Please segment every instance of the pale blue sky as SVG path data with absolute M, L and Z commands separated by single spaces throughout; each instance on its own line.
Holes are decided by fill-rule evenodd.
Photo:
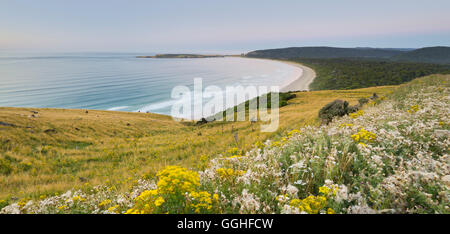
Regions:
M 0 49 L 40 50 L 45 51 L 95 51 L 140 52 L 244 52 L 256 49 L 272 48 L 292 46 L 319 46 L 323 45 L 347 47 L 365 46 L 376 47 L 398 47 L 411 48 L 440 45 L 450 46 L 450 0 L 383 0 L 373 1 L 351 0 L 317 0 L 313 1 L 277 0 L 226 0 L 221 1 L 203 0 L 167 0 L 163 1 L 115 0 L 0 0 Z

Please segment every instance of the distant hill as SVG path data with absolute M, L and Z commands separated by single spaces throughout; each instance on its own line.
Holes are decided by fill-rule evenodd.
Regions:
M 246 56 L 249 57 L 267 58 L 282 59 L 305 58 L 384 58 L 388 58 L 405 53 L 404 50 L 398 49 L 389 49 L 367 48 L 348 48 L 326 47 L 291 47 L 289 48 L 273 49 L 263 50 L 259 50 L 247 53 Z
M 412 62 L 431 63 L 450 64 L 450 47 L 446 47 L 441 46 L 437 47 L 431 47 L 423 48 L 396 55 L 392 59 L 392 60 L 397 61 Z
M 326 47 L 293 47 L 276 49 L 258 50 L 250 52 L 246 54 L 247 57 L 281 59 L 323 59 L 346 58 L 363 58 L 402 62 L 432 63 L 441 64 L 450 64 L 450 47 L 439 46 L 437 47 L 430 47 L 418 49 L 396 48 L 370 48 L 366 47 L 348 48 Z
M 250 52 L 244 56 L 258 58 L 282 59 L 300 63 L 310 67 L 315 70 L 317 75 L 310 87 L 311 90 L 329 90 L 362 88 L 375 86 L 388 85 L 397 85 L 411 80 L 415 78 L 432 74 L 450 74 L 450 47 L 434 47 L 418 49 L 378 48 L 347 48 L 325 47 L 289 47 L 291 48 L 260 50 Z
M 203 58 L 220 57 L 226 57 L 223 55 L 210 55 L 192 54 L 158 54 L 154 56 L 135 56 L 138 58 Z

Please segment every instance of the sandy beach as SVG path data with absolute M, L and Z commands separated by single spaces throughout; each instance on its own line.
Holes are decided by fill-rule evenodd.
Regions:
M 316 72 L 311 68 L 295 62 L 280 60 L 275 59 L 257 58 L 249 58 L 252 59 L 270 60 L 274 61 L 284 63 L 301 69 L 300 75 L 293 81 L 287 85 L 280 88 L 281 93 L 282 92 L 299 91 L 310 91 L 309 86 L 313 81 L 316 77 Z
M 309 86 L 313 81 L 316 76 L 316 74 L 314 70 L 308 67 L 298 63 L 286 61 L 280 61 L 290 65 L 298 67 L 302 69 L 303 71 L 302 73 L 297 79 L 281 89 L 280 91 L 284 92 L 295 91 L 302 91 L 306 90 L 309 91 Z

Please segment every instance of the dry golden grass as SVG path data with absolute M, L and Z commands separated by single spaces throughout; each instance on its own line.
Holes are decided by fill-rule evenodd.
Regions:
M 317 114 L 321 107 L 335 99 L 343 99 L 355 104 L 359 98 L 371 96 L 374 92 L 383 95 L 394 90 L 395 86 L 387 86 L 354 90 L 301 92 L 297 93 L 297 97 L 289 101 L 289 105 L 280 109 L 280 125 L 278 131 L 273 133 L 263 133 L 259 131 L 259 122 L 253 125 L 249 122 L 215 122 L 197 126 L 193 124 L 176 122 L 170 117 L 154 114 L 105 111 L 80 110 L 22 108 L 0 108 L 0 121 L 17 125 L 16 127 L 0 125 L 0 198 L 23 197 L 27 196 L 36 197 L 40 195 L 59 192 L 88 183 L 92 185 L 112 183 L 119 189 L 126 189 L 129 181 L 143 175 L 151 176 L 162 167 L 175 164 L 190 167 L 204 167 L 209 159 L 234 147 L 247 151 L 255 142 L 279 137 L 287 131 L 306 125 L 318 124 Z M 237 131 L 240 140 L 236 143 L 234 135 Z M 32 111 L 38 111 L 34 118 Z

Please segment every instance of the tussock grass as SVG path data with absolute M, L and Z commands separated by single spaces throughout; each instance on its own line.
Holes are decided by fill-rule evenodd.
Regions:
M 168 165 L 180 165 L 191 168 L 204 169 L 212 158 L 234 147 L 244 151 L 250 150 L 255 142 L 281 138 L 288 131 L 308 125 L 318 125 L 317 113 L 322 106 L 336 99 L 344 99 L 355 105 L 360 98 L 367 98 L 375 92 L 381 96 L 392 92 L 397 86 L 386 86 L 352 90 L 301 92 L 296 93 L 296 97 L 288 101 L 288 105 L 280 108 L 280 125 L 277 132 L 263 133 L 259 131 L 260 122 L 255 123 L 245 122 L 214 122 L 202 125 L 188 124 L 173 121 L 171 117 L 154 114 L 89 110 L 87 114 L 84 110 L 24 108 L 0 107 L 0 122 L 15 124 L 16 126 L 0 126 L 0 199 L 12 199 L 26 197 L 33 198 L 87 185 L 112 184 L 119 190 L 127 190 L 134 180 L 143 176 L 152 178 L 157 171 Z M 238 142 L 235 141 L 235 133 L 238 133 Z

